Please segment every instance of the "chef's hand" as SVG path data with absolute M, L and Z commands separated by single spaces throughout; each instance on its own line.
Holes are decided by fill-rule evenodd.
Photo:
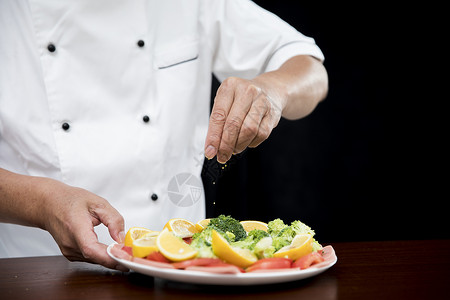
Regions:
M 228 161 L 232 154 L 240 153 L 248 147 L 256 147 L 268 137 L 281 118 L 282 104 L 282 99 L 275 97 L 271 98 L 263 85 L 258 82 L 234 77 L 230 77 L 223 81 L 217 92 L 211 114 L 209 126 L 207 135 L 205 153 L 206 157 L 210 159 L 217 155 L 217 159 L 220 163 L 224 163 Z
M 44 227 L 53 237 L 57 243 L 63 255 L 71 261 L 82 261 L 96 263 L 112 269 L 117 269 L 123 271 L 129 270 L 122 267 L 109 257 L 106 251 L 107 246 L 99 242 L 93 227 L 103 224 L 107 227 L 112 238 L 119 243 L 124 241 L 124 220 L 117 210 L 110 205 L 108 201 L 86 190 L 69 186 L 57 181 L 50 180 L 44 194 L 46 197 L 46 204 L 43 209 L 48 217 L 44 223 Z
M 223 163 L 229 160 L 232 154 L 239 153 L 249 147 L 256 147 L 269 137 L 272 131 L 277 125 L 282 116 L 288 119 L 299 119 L 309 114 L 326 95 L 328 90 L 328 79 L 326 71 L 321 62 L 314 58 L 306 55 L 299 55 L 288 60 L 277 70 L 265 73 L 251 80 L 231 77 L 223 81 L 217 92 L 211 114 L 205 145 L 205 156 L 210 159 L 217 155 L 218 162 Z
M 119 243 L 124 240 L 124 219 L 105 199 L 83 189 L 73 187 L 52 179 L 18 174 L 0 168 L 0 222 L 9 223 L 41 228 L 49 232 L 57 243 L 63 255 L 72 261 L 82 261 L 100 264 L 106 267 L 123 271 L 128 270 L 120 266 L 112 259 L 108 255 L 106 251 L 107 246 L 99 242 L 93 227 L 102 223 L 107 227 L 112 238 Z

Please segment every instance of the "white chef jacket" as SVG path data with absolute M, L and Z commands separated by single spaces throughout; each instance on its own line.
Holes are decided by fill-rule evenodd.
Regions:
M 208 125 L 211 78 L 213 72 L 220 81 L 231 75 L 249 79 L 263 72 L 276 69 L 289 58 L 300 54 L 311 55 L 322 60 L 323 54 L 312 39 L 303 35 L 271 13 L 246 0 L 76 0 L 0 0 L 0 167 L 21 174 L 50 177 L 71 185 L 86 189 L 108 200 L 124 217 L 126 230 L 132 226 L 142 226 L 159 231 L 169 218 L 180 217 L 195 221 L 205 218 L 204 192 L 200 177 L 204 155 L 203 149 Z M 61 254 L 50 234 L 40 229 L 0 223 L 0 257 L 11 257 Z M 107 244 L 113 241 L 102 224 L 95 228 L 100 241 Z

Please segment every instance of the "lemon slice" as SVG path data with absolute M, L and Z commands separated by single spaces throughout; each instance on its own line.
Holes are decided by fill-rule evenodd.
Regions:
M 227 262 L 235 265 L 242 268 L 245 268 L 257 261 L 257 257 L 248 249 L 244 249 L 231 246 L 225 238 L 216 231 L 214 229 L 212 232 L 212 247 L 214 254 L 223 260 Z
M 200 232 L 204 230 L 206 228 L 210 221 L 209 217 L 208 219 L 204 219 L 199 221 L 195 224 L 195 226 L 198 232 Z
M 173 231 L 170 231 L 166 228 L 157 236 L 156 243 L 158 250 L 168 259 L 172 261 L 181 261 L 185 260 L 190 259 L 196 256 L 198 252 L 191 247 L 187 244 L 179 237 L 174 234 Z
M 292 241 L 290 245 L 283 247 L 273 254 L 273 257 L 282 257 L 289 258 L 295 260 L 307 254 L 311 253 L 313 249 L 312 246 L 313 239 L 311 235 L 307 234 L 302 234 L 300 235 L 296 235 Z
M 154 232 L 155 231 L 146 228 L 140 227 L 133 227 L 129 229 L 125 236 L 124 245 L 130 247 L 132 247 L 133 243 L 133 241 L 148 233 Z
M 153 233 L 149 233 L 144 235 L 144 236 L 133 241 L 132 248 L 132 252 L 134 257 L 145 257 L 152 253 L 153 252 L 158 251 L 158 248 L 156 244 L 157 236 L 158 234 Z
M 167 229 L 172 232 L 178 237 L 185 238 L 194 236 L 193 235 L 193 234 L 198 232 L 198 230 L 195 225 L 195 224 L 185 219 L 179 218 L 174 218 L 172 219 L 171 219 L 165 224 L 164 229 Z
M 250 232 L 251 230 L 258 229 L 263 230 L 267 232 L 268 230 L 268 224 L 260 221 L 248 220 L 246 221 L 242 221 L 240 222 L 244 228 L 244 229 L 246 232 Z

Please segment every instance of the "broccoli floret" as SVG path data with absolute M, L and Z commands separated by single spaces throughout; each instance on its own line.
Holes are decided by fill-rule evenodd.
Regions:
M 192 241 L 190 245 L 192 247 L 198 251 L 197 257 L 201 257 L 214 258 L 217 256 L 213 253 L 212 246 L 212 234 L 213 228 L 207 228 L 202 231 L 198 233 L 195 233 L 192 237 Z M 218 231 L 220 234 L 225 235 L 222 231 Z
M 275 251 L 277 251 L 282 248 L 291 244 L 289 241 L 281 237 L 274 237 L 273 240 L 272 244 L 275 249 Z
M 237 220 L 231 217 L 232 216 L 219 215 L 218 217 L 214 218 L 211 219 L 207 227 L 211 227 L 217 229 L 222 232 L 226 233 L 227 232 L 233 233 L 235 237 L 234 239 L 235 241 L 239 241 L 246 238 L 247 234 L 241 223 Z
M 190 238 L 193 240 L 198 238 L 202 235 L 200 234 L 204 231 L 200 232 L 198 232 L 194 233 L 192 237 Z
M 259 240 L 260 241 L 255 244 L 253 251 L 256 256 L 260 259 L 265 258 L 272 257 L 274 252 L 275 252 L 275 249 L 272 244 L 272 239 L 269 235 L 268 237 L 264 237 Z
M 253 237 L 249 236 L 248 237 L 239 241 L 233 242 L 230 244 L 234 247 L 235 247 L 252 250 L 255 244 L 253 240 Z
M 290 245 L 292 241 L 296 234 L 296 233 L 291 226 L 287 226 L 280 231 L 277 236 L 273 237 L 273 245 L 276 251 L 277 251 L 283 247 Z
M 254 241 L 257 242 L 263 238 L 269 236 L 268 232 L 265 231 L 260 229 L 252 229 L 248 234 L 248 236 L 252 236 Z
M 192 247 L 198 251 L 197 257 L 213 258 L 217 257 L 214 253 L 212 249 L 212 234 L 213 230 L 217 231 L 221 235 L 230 243 L 234 241 L 235 237 L 233 233 L 229 231 L 225 232 L 213 226 L 209 226 L 202 231 L 197 233 L 192 236 L 192 241 L 190 245 Z
M 312 228 L 310 227 L 298 220 L 294 221 L 290 225 L 297 235 L 300 234 L 309 234 L 312 236 L 316 235 L 315 234 L 314 230 L 310 229 Z
M 278 218 L 278 219 L 273 220 L 268 223 L 268 233 L 273 237 L 277 236 L 280 232 L 283 229 L 288 226 L 282 220 Z
M 235 240 L 235 236 L 232 232 L 228 231 L 224 233 L 224 235 L 228 242 L 230 243 L 235 241 L 236 239 Z
M 267 237 L 270 235 L 266 232 L 262 230 L 257 229 L 253 229 L 255 230 L 250 231 L 245 239 L 232 243 L 232 246 L 246 249 L 253 250 L 255 246 L 262 238 Z
M 288 240 L 290 243 L 292 240 L 295 236 L 297 234 L 291 226 L 287 226 L 281 230 L 277 236 L 278 237 Z
M 208 258 L 215 258 L 217 257 L 214 253 L 212 249 L 211 243 L 208 242 L 205 237 L 201 236 L 196 237 L 198 238 L 193 239 L 190 245 L 193 248 L 198 251 L 197 257 Z

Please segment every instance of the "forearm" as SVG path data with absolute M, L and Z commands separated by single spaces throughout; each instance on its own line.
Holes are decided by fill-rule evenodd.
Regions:
M 263 88 L 268 95 L 269 99 L 274 99 L 275 108 L 281 111 L 283 117 L 289 119 L 297 119 L 305 117 L 313 111 L 319 102 L 323 100 L 326 96 L 328 91 L 328 77 L 325 68 L 321 62 L 311 56 L 300 55 L 292 58 L 287 61 L 277 70 L 265 73 L 252 80 Z
M 49 178 L 28 176 L 13 173 L 0 168 L 0 222 L 4 222 L 36 227 L 46 230 L 52 235 L 60 248 L 63 255 L 70 260 L 77 260 L 98 263 L 110 268 L 117 268 L 126 271 L 107 255 L 106 246 L 98 241 L 94 227 L 103 223 L 108 229 L 112 238 L 118 242 L 122 242 L 124 237 L 124 221 L 122 216 L 104 199 L 84 189 L 73 187 Z
M 42 200 L 46 197 L 43 197 L 42 184 L 48 179 L 37 177 L 27 176 L 14 173 L 8 171 L 0 168 L 0 222 L 16 224 L 43 228 L 44 225 L 40 217 L 42 214 L 43 205 Z

